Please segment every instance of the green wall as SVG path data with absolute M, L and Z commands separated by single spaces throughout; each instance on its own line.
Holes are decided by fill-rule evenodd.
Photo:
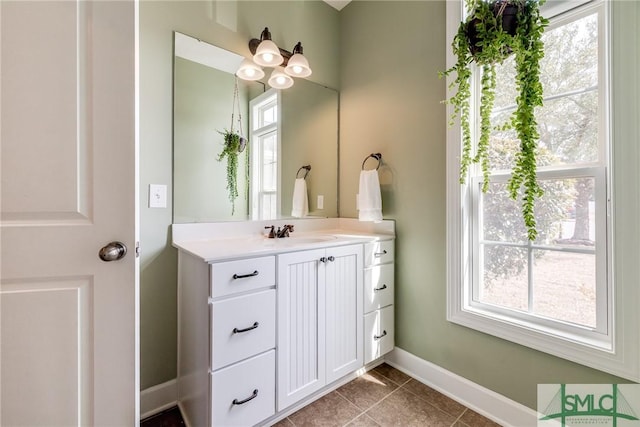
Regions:
M 463 327 L 446 321 L 446 230 L 445 157 L 446 125 L 445 108 L 441 101 L 447 96 L 444 80 L 438 79 L 438 71 L 445 69 L 445 55 L 449 42 L 445 37 L 445 1 L 357 1 L 349 4 L 340 14 L 341 32 L 340 76 L 341 82 L 340 214 L 344 217 L 357 217 L 355 198 L 362 159 L 371 152 L 381 152 L 386 165 L 380 172 L 384 218 L 396 220 L 396 346 L 532 408 L 536 406 L 536 388 L 538 383 L 611 383 L 619 378 Z
M 381 152 L 386 165 L 380 170 L 385 217 L 397 220 L 396 345 L 420 357 L 530 407 L 535 407 L 537 383 L 611 383 L 616 377 L 446 322 L 445 158 L 446 118 L 441 100 L 446 96 L 445 84 L 436 74 L 445 68 L 445 1 L 361 1 L 357 0 L 339 13 L 319 1 L 261 2 L 141 2 L 140 76 L 140 154 L 142 271 L 141 282 L 141 389 L 175 378 L 176 352 L 176 254 L 170 247 L 171 209 L 146 209 L 147 186 L 151 183 L 171 184 L 172 31 L 179 31 L 248 57 L 247 39 L 258 36 L 263 26 L 269 26 L 275 42 L 285 46 L 301 40 L 315 71 L 311 80 L 341 89 L 340 216 L 357 217 L 355 198 L 362 159 L 372 152 Z M 613 2 L 619 16 L 625 16 L 627 6 L 638 23 L 639 8 L 631 2 Z M 237 6 L 237 31 L 227 28 L 234 15 L 233 5 Z M 624 26 L 615 27 L 614 36 L 623 37 Z M 636 248 L 630 256 L 639 257 Z
M 248 210 L 246 168 L 247 150 L 238 155 L 237 178 L 238 196 L 235 201 L 233 210 L 231 202 L 223 203 L 230 198 L 227 188 L 227 159 L 218 162 L 218 157 L 223 150 L 224 138 L 219 132 L 231 129 L 231 121 L 234 105 L 236 110 L 240 104 L 241 111 L 235 111 L 233 123 L 234 131 L 238 132 L 238 116 L 243 116 L 241 135 L 248 135 L 248 87 L 241 80 L 238 85 L 238 94 L 239 104 L 233 98 L 235 78 L 232 74 L 178 57 L 175 59 L 174 78 L 174 118 L 173 176 L 174 221 L 178 223 L 239 220 L 247 218 Z
M 313 68 L 312 81 L 334 88 L 338 87 L 339 27 L 338 12 L 322 1 L 140 1 L 140 214 L 141 274 L 140 280 L 141 390 L 176 378 L 176 297 L 177 253 L 170 245 L 172 174 L 172 108 L 173 32 L 178 31 L 249 58 L 248 40 L 259 37 L 264 26 L 269 26 L 275 43 L 290 51 L 298 41 L 302 41 L 305 53 Z M 148 209 L 148 184 L 165 184 L 169 186 L 168 209 Z

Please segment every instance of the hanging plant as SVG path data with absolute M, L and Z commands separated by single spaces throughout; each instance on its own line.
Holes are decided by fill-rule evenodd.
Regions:
M 229 199 L 232 204 L 232 216 L 235 212 L 235 199 L 239 196 L 237 185 L 237 178 L 239 159 L 239 155 L 246 144 L 246 139 L 242 137 L 236 132 L 226 130 L 223 132 L 218 132 L 223 135 L 224 141 L 223 151 L 219 154 L 217 160 L 222 161 L 225 157 L 227 161 L 226 173 L 227 177 L 227 189 L 229 193 Z
M 459 116 L 462 133 L 462 150 L 460 172 L 460 183 L 465 184 L 470 164 L 479 163 L 484 177 L 482 191 L 487 192 L 489 184 L 490 168 L 488 152 L 492 127 L 491 118 L 495 98 L 496 76 L 495 67 L 511 55 L 515 55 L 517 96 L 515 110 L 503 128 L 514 128 L 520 143 L 520 149 L 515 156 L 515 161 L 508 187 L 511 198 L 516 200 L 522 188 L 522 213 L 529 240 L 535 240 L 537 233 L 534 212 L 534 203 L 543 193 L 537 181 L 537 144 L 539 137 L 534 109 L 542 105 L 543 88 L 539 80 L 540 74 L 539 62 L 545 54 L 541 37 L 548 21 L 541 16 L 539 9 L 545 0 L 500 0 L 496 1 L 464 0 L 469 13 L 468 18 L 461 22 L 452 44 L 452 50 L 457 59 L 455 64 L 440 75 L 447 76 L 455 72 L 456 77 L 449 88 L 457 88 L 457 92 L 447 102 L 454 107 L 449 125 Z M 481 84 L 479 114 L 480 118 L 479 135 L 474 155 L 471 134 L 470 116 L 471 80 L 473 63 L 481 72 Z
M 216 160 L 221 161 L 226 158 L 227 160 L 226 172 L 227 186 L 226 186 L 232 206 L 232 216 L 235 212 L 235 201 L 239 194 L 238 189 L 238 174 L 239 154 L 243 152 L 247 146 L 248 140 L 242 136 L 242 128 L 238 90 L 238 83 L 236 78 L 234 90 L 234 95 L 231 120 L 231 126 L 230 130 L 218 131 L 223 137 L 223 149 Z M 234 122 L 236 106 L 238 110 L 238 126 L 239 132 L 234 131 Z M 248 183 L 248 161 L 246 161 L 247 167 L 245 170 L 245 174 Z

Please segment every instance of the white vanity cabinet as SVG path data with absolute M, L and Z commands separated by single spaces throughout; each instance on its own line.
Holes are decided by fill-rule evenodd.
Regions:
M 178 397 L 183 414 L 190 426 L 248 426 L 257 424 L 275 413 L 276 323 L 275 255 L 230 261 L 208 263 L 184 252 L 179 252 L 179 284 Z
M 315 220 L 291 220 L 297 231 L 287 239 L 269 239 L 252 234 L 255 229 L 262 231 L 268 223 L 245 223 L 178 224 L 173 227 L 174 244 L 178 249 L 178 402 L 187 425 L 200 427 L 269 426 L 289 412 L 355 377 L 357 371 L 390 351 L 394 345 L 394 223 L 388 220 L 378 224 L 362 223 L 354 219 L 319 219 Z M 202 236 L 217 236 L 213 240 Z
M 278 315 L 278 341 L 277 345 L 278 387 L 277 407 L 280 411 L 319 390 L 328 384 L 363 366 L 363 244 L 352 245 L 278 254 L 278 291 L 277 295 Z
M 394 348 L 394 240 L 380 240 L 364 244 L 365 263 L 364 278 L 364 346 L 365 350 L 364 363 L 368 363 L 384 355 Z

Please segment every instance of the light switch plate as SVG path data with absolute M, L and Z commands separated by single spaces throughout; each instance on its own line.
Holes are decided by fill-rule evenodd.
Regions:
M 320 210 L 324 209 L 324 196 L 322 195 L 318 195 L 317 198 L 317 209 Z
M 151 184 L 149 186 L 149 208 L 167 208 L 167 185 Z

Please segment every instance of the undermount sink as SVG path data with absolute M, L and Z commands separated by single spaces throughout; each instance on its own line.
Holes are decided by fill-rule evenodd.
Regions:
M 299 237 L 295 236 L 291 236 L 287 238 L 280 239 L 280 241 L 292 244 L 296 244 L 317 243 L 329 241 L 336 239 L 336 236 L 328 235 L 323 235 L 321 236 L 301 236 Z
M 319 243 L 331 241 L 337 239 L 337 237 L 332 235 L 298 236 L 290 235 L 290 237 L 280 238 L 270 238 L 262 237 L 257 239 L 253 238 L 250 240 L 259 242 L 266 246 L 291 246 L 307 244 Z

